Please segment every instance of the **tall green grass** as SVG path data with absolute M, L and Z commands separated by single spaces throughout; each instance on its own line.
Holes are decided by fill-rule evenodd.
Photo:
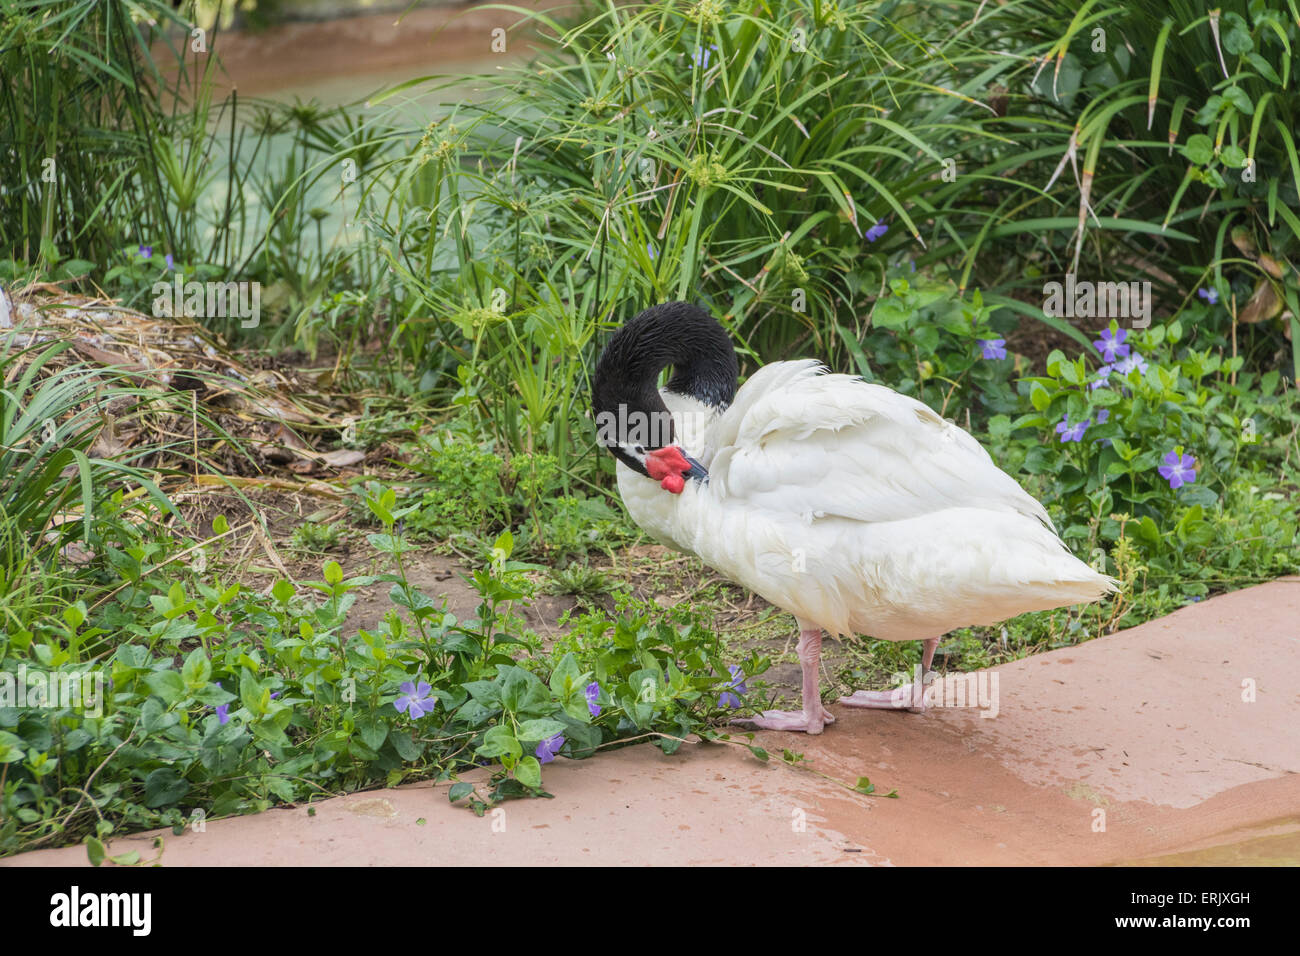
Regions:
M 1182 309 L 1198 288 L 1214 286 L 1231 314 L 1248 323 L 1274 319 L 1289 309 L 1292 343 L 1286 346 L 1280 322 L 1259 327 L 1261 359 L 1284 346 L 1291 355 L 1291 372 L 1300 372 L 1300 259 L 1300 162 L 1295 141 L 1300 115 L 1294 64 L 1300 37 L 1300 10 L 1295 1 L 1232 0 L 1214 5 L 1183 0 L 1066 3 L 1055 0 L 1015 0 L 993 5 L 964 1 L 933 6 L 982 47 L 1005 50 L 1004 67 L 988 80 L 998 85 L 1007 106 L 994 128 L 1023 137 L 1024 149 L 1004 161 L 1011 180 L 991 190 L 986 202 L 1014 215 L 999 217 L 968 246 L 956 241 L 935 251 L 946 257 L 962 248 L 966 257 L 1015 269 L 1028 260 L 1027 291 L 1042 282 L 1042 274 L 1068 271 L 1149 278 L 1166 312 Z
M 371 229 L 380 237 L 397 283 L 395 343 L 432 372 L 430 381 L 510 448 L 554 452 L 567 470 L 595 449 L 584 409 L 587 371 L 600 333 L 652 302 L 673 298 L 698 300 L 723 317 L 743 347 L 762 361 L 811 352 L 849 366 L 887 272 L 951 236 L 946 218 L 979 183 L 974 177 L 947 177 L 945 162 L 971 140 L 998 140 L 984 125 L 992 110 L 973 95 L 980 82 L 962 65 L 991 59 L 962 36 L 925 34 L 926 14 L 914 4 L 887 2 L 834 7 L 810 0 L 777 0 L 752 8 L 671 0 L 651 6 L 598 5 L 583 9 L 572 26 L 527 10 L 499 7 L 555 38 L 554 51 L 499 79 L 483 102 L 465 104 L 428 126 L 413 151 L 384 165 L 398 177 Z

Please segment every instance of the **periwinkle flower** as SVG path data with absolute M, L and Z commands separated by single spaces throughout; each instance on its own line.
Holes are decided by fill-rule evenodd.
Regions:
M 565 742 L 565 737 L 561 734 L 557 734 L 539 743 L 534 753 L 540 763 L 544 764 L 552 762 L 554 758 Z
M 1086 419 L 1073 425 L 1069 425 L 1068 412 L 1054 430 L 1060 437 L 1060 443 L 1077 442 L 1082 442 L 1084 433 L 1091 423 L 1091 419 Z
M 1114 330 L 1107 328 L 1100 333 L 1100 338 L 1093 343 L 1106 363 L 1113 363 L 1119 358 L 1129 355 L 1131 346 L 1124 344 L 1129 332 L 1125 329 Z
M 152 256 L 152 246 L 144 245 L 142 243 L 139 247 L 139 253 L 142 258 L 146 260 L 150 259 Z
M 229 704 L 216 705 L 215 712 L 220 725 L 226 725 L 229 721 Z
M 999 338 L 987 340 L 977 340 L 977 344 L 981 347 L 983 359 L 1005 359 L 1007 355 L 1005 347 L 1005 339 Z
M 1208 288 L 1200 288 L 1197 293 L 1199 297 L 1205 300 L 1208 304 L 1213 305 L 1217 304 L 1218 300 L 1218 294 L 1216 289 L 1210 287 Z
M 741 707 L 742 702 L 737 695 L 747 693 L 747 688 L 743 678 L 743 672 L 741 667 L 737 665 L 730 665 L 729 670 L 731 679 L 726 685 L 719 697 L 719 706 L 727 708 Z
M 884 219 L 882 218 L 873 226 L 866 231 L 865 236 L 868 241 L 873 243 L 885 235 L 888 229 Z
M 1093 390 L 1100 388 L 1105 387 L 1109 384 L 1109 376 L 1115 368 L 1113 364 L 1105 364 L 1098 369 L 1097 378 L 1089 384 L 1089 388 Z
M 588 707 L 590 713 L 592 717 L 598 717 L 602 710 L 601 705 L 597 701 L 601 691 L 599 683 L 593 680 L 584 690 L 584 694 Z
M 169 252 L 165 257 L 165 263 L 168 270 L 174 271 L 174 264 L 173 255 Z
M 1110 413 L 1109 409 L 1103 408 L 1097 412 L 1096 421 L 1098 425 L 1104 424 L 1108 420 Z
M 1125 358 L 1115 363 L 1114 370 L 1124 375 L 1136 370 L 1144 374 L 1148 368 L 1148 362 L 1139 354 L 1134 352 Z
M 1168 481 L 1171 489 L 1176 490 L 1184 485 L 1194 482 L 1196 478 L 1196 459 L 1190 455 L 1180 455 L 1175 451 L 1169 451 L 1164 458 L 1164 464 L 1158 468 L 1158 473 Z
M 719 49 L 716 45 L 710 44 L 707 48 L 697 47 L 694 54 L 694 62 L 704 69 L 708 68 L 710 56 L 710 50 L 715 52 Z
M 416 682 L 408 681 L 402 683 L 399 688 L 402 693 L 394 702 L 395 708 L 400 712 L 404 712 L 413 719 L 419 718 L 432 714 L 436 706 L 436 701 L 429 695 L 432 689 L 431 685 L 423 681 Z

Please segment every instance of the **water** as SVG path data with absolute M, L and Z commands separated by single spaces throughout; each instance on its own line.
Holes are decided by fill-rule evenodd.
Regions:
M 1285 832 L 1267 834 L 1203 849 L 1123 862 L 1121 866 L 1187 867 L 1212 866 L 1300 866 L 1300 817 L 1292 817 L 1263 824 L 1250 828 L 1257 830 L 1283 828 Z
M 404 156 L 431 123 L 448 115 L 457 104 L 479 101 L 489 93 L 484 77 L 510 66 L 501 56 L 490 60 L 467 61 L 456 66 L 457 78 L 444 77 L 414 86 L 372 103 L 393 87 L 428 74 L 410 67 L 367 73 L 336 76 L 301 84 L 286 76 L 284 84 L 259 94 L 257 101 L 291 104 L 313 102 L 324 108 L 344 107 L 353 120 L 403 132 L 403 141 L 393 144 L 377 162 Z M 365 240 L 366 232 L 358 222 L 363 187 L 375 189 L 370 195 L 384 202 L 390 182 L 403 166 L 371 174 L 385 178 L 378 183 L 368 181 L 340 161 L 322 168 L 324 155 L 314 150 L 307 153 L 305 209 L 319 211 L 319 225 L 309 219 L 301 245 L 303 257 L 316 255 L 318 230 L 325 249 L 352 246 Z M 295 130 L 268 135 L 253 162 L 253 172 L 242 190 L 250 227 L 235 258 L 237 263 L 256 251 L 274 205 L 259 193 L 259 185 L 287 182 L 283 170 L 299 139 Z M 231 133 L 228 113 L 212 130 L 219 167 L 197 210 L 204 224 L 204 246 L 210 243 L 225 215 L 228 185 L 224 173 Z M 235 159 L 236 168 L 247 166 L 258 138 L 249 126 L 255 118 L 254 103 L 240 99 L 238 122 L 243 131 Z

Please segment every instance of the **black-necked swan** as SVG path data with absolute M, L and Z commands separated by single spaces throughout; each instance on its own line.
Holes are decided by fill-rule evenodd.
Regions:
M 853 376 L 829 373 L 815 360 L 779 361 L 758 369 L 738 391 L 738 362 L 729 335 L 709 314 L 692 304 L 673 302 L 646 309 L 613 334 L 597 364 L 593 384 L 593 408 L 600 442 L 616 456 L 617 486 L 633 521 L 659 542 L 688 554 L 795 616 L 800 632 L 798 655 L 802 670 L 802 711 L 767 711 L 749 722 L 762 729 L 818 733 L 835 718 L 822 704 L 818 683 L 822 634 L 924 641 L 922 674 L 929 671 L 940 636 L 957 627 L 995 623 L 1025 612 L 1090 602 L 1115 589 L 1115 583 L 1071 554 L 1055 532 L 1044 508 L 996 465 L 978 441 L 919 401 Z M 915 709 L 925 698 L 915 685 L 900 692 L 859 691 L 838 701 L 847 706 Z M 659 374 L 670 365 L 674 371 L 665 388 L 657 388 Z

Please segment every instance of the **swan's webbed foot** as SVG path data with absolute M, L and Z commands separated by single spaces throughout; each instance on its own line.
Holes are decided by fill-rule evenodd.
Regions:
M 930 670 L 939 641 L 938 637 L 924 640 L 921 667 L 916 675 L 918 680 L 893 690 L 885 691 L 875 691 L 859 690 L 848 696 L 839 698 L 838 703 L 851 707 L 871 709 L 906 710 L 912 713 L 923 713 L 926 709 L 925 693 L 927 678 L 931 679 L 935 676 Z
M 736 718 L 731 721 L 732 724 L 760 730 L 775 730 L 791 732 L 802 732 L 814 735 L 820 734 L 825 726 L 835 722 L 835 717 L 818 702 L 816 711 L 811 714 L 803 710 L 797 711 L 786 711 L 770 710 L 756 716 Z
M 914 683 L 896 689 L 887 691 L 875 691 L 859 690 L 851 695 L 839 698 L 838 703 L 851 707 L 874 709 L 906 710 L 912 713 L 922 713 L 926 709 L 923 689 Z

